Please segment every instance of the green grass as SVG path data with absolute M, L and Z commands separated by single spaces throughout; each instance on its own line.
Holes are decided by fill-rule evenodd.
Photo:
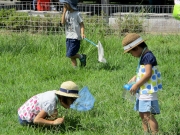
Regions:
M 133 104 L 123 100 L 122 97 L 123 86 L 135 73 L 138 60 L 130 55 L 128 54 L 123 54 L 123 49 L 121 43 L 121 37 L 114 37 L 112 36 L 104 38 L 97 35 L 90 35 L 87 37 L 96 43 L 100 40 L 105 50 L 105 57 L 108 62 L 107 64 L 99 63 L 97 60 L 97 48 L 85 41 L 82 41 L 80 52 L 87 54 L 87 66 L 84 68 L 73 69 L 69 59 L 65 57 L 65 37 L 61 35 L 32 35 L 24 33 L 20 34 L 9 34 L 0 34 L 0 96 L 0 123 L 1 121 L 0 132 L 1 135 L 23 135 L 46 135 L 56 134 L 79 135 L 104 135 L 138 135 L 142 134 L 141 123 L 138 113 L 133 110 Z M 94 108 L 90 111 L 86 112 L 80 112 L 72 110 L 68 110 L 68 112 L 63 108 L 59 108 L 59 116 L 63 116 L 65 113 L 65 124 L 51 129 L 47 128 L 39 128 L 23 127 L 18 123 L 17 116 L 17 109 L 29 98 L 35 94 L 49 90 L 58 89 L 61 83 L 68 80 L 72 80 L 76 82 L 80 88 L 87 85 L 91 92 L 94 96 L 96 100 Z M 159 91 L 159 99 L 161 114 L 156 117 L 159 124 L 159 135 L 180 135 L 180 127 L 179 120 L 180 116 L 179 95 L 180 89 L 179 78 L 180 74 L 179 69 L 180 47 L 179 43 L 180 39 L 180 35 L 143 35 L 143 38 L 148 39 L 146 42 L 157 58 L 162 75 L 163 83 L 163 91 Z

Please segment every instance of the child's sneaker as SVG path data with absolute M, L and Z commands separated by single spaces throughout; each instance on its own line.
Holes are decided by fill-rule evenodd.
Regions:
M 84 66 L 85 68 L 86 64 L 86 55 L 84 54 L 81 55 L 84 56 L 80 59 L 81 67 Z

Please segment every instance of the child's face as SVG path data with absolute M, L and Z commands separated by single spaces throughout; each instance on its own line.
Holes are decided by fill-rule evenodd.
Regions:
M 63 97 L 63 96 L 58 100 L 60 100 L 60 104 L 65 108 L 70 108 L 70 106 L 75 100 L 75 98 L 67 97 Z
M 127 53 L 129 53 L 133 56 L 136 57 L 140 57 L 143 50 L 142 49 L 142 48 L 137 46 L 137 47 L 134 48 Z

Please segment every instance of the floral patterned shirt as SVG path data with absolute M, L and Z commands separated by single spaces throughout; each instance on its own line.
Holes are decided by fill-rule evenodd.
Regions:
M 18 114 L 22 120 L 25 120 L 29 122 L 33 122 L 34 119 L 38 114 L 41 110 L 44 110 L 49 116 L 54 113 L 54 111 L 57 107 L 57 97 L 54 90 L 50 91 L 49 91 L 42 93 L 38 94 L 32 97 L 23 104 L 18 110 Z

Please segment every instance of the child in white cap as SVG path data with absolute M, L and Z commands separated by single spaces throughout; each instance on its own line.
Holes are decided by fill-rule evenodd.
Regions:
M 64 3 L 63 12 L 61 22 L 61 24 L 65 24 L 66 42 L 66 56 L 70 58 L 73 67 L 77 67 L 77 63 L 76 59 L 79 59 L 81 64 L 81 66 L 86 66 L 86 55 L 84 54 L 78 54 L 80 47 L 80 40 L 85 37 L 84 30 L 85 29 L 84 26 L 83 20 L 81 16 L 79 11 L 77 11 L 77 5 L 78 1 L 76 0 L 60 0 L 61 3 Z
M 136 94 L 137 100 L 136 98 L 136 103 L 134 109 L 139 112 L 139 114 L 142 120 L 142 125 L 145 133 L 151 132 L 148 129 L 150 128 L 152 134 L 156 134 L 158 131 L 158 123 L 153 115 L 160 114 L 160 111 L 158 101 L 158 97 L 157 92 L 162 89 L 161 76 L 160 72 L 158 71 L 156 58 L 152 52 L 148 49 L 146 44 L 145 42 L 139 34 L 133 33 L 128 33 L 124 38 L 122 42 L 123 47 L 124 49 L 124 53 L 129 53 L 133 56 L 139 58 L 139 60 L 137 68 L 136 75 L 130 79 L 129 83 L 132 82 L 137 82 L 131 87 L 130 91 L 132 95 Z
M 64 117 L 58 118 L 57 119 L 58 113 L 57 105 L 60 103 L 63 107 L 67 109 L 71 107 L 69 106 L 75 101 L 78 96 L 79 87 L 73 82 L 71 81 L 65 81 L 67 82 L 63 82 L 60 87 L 60 90 L 53 90 L 38 94 L 32 97 L 23 104 L 18 110 L 18 118 L 21 125 L 40 125 L 44 126 L 55 125 L 59 125 L 63 123 L 64 121 Z M 52 115 L 53 117 L 53 119 L 47 119 L 51 117 Z

